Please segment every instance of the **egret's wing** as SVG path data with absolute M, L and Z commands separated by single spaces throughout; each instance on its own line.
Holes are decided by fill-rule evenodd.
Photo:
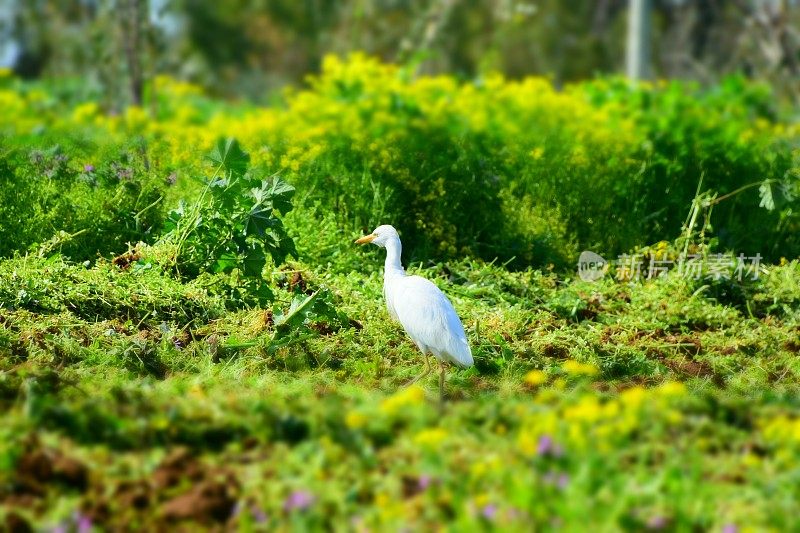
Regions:
M 393 320 L 399 321 L 399 318 L 395 310 L 393 300 L 393 293 L 388 289 L 385 283 L 383 289 L 384 298 L 388 312 Z
M 424 345 L 438 358 L 463 366 L 470 366 L 474 363 L 461 321 L 447 297 L 429 280 L 416 276 L 398 278 L 395 282 L 396 286 L 390 288 L 394 310 L 399 320 L 410 337 L 419 345 Z

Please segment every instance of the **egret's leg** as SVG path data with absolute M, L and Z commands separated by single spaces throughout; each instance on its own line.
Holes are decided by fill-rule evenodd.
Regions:
M 432 372 L 432 368 L 430 364 L 430 356 L 427 352 L 423 352 L 425 357 L 426 369 L 419 375 L 408 382 L 405 386 L 409 386 L 413 384 L 427 376 Z
M 440 362 L 439 364 L 440 368 L 440 378 L 439 382 L 440 394 L 440 410 L 443 411 L 444 409 L 444 403 L 445 381 L 445 373 L 446 369 L 444 363 Z

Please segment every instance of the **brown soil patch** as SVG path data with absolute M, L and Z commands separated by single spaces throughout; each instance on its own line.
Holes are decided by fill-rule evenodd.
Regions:
M 138 261 L 143 257 L 141 255 L 135 248 L 116 257 L 112 260 L 112 264 L 122 270 L 127 270 L 134 263 Z
M 170 453 L 160 464 L 155 471 L 152 477 L 155 490 L 161 490 L 173 487 L 179 484 L 183 479 L 187 479 L 191 481 L 196 481 L 200 479 L 204 476 L 204 469 L 198 460 L 194 457 L 190 451 L 184 448 L 178 448 Z
M 236 490 L 238 486 L 233 479 L 229 479 L 220 481 L 214 480 L 204 480 L 195 485 L 187 492 L 169 500 L 161 507 L 161 516 L 166 520 L 171 521 L 192 520 L 205 523 L 214 522 L 224 522 L 230 517 L 236 502 Z
M 89 476 L 88 468 L 78 460 L 69 457 L 56 450 L 41 447 L 34 441 L 28 445 L 28 448 L 18 460 L 15 472 L 15 493 L 40 497 L 44 496 L 50 483 L 59 483 L 71 488 L 84 492 L 88 486 Z

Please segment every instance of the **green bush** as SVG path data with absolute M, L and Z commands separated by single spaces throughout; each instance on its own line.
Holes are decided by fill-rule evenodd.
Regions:
M 758 252 L 771 261 L 800 254 L 797 196 L 800 191 L 800 151 L 796 148 L 798 126 L 785 119 L 768 88 L 735 77 L 707 90 L 682 82 L 633 85 L 621 79 L 603 78 L 556 89 L 547 79 L 508 80 L 494 75 L 463 83 L 451 76 L 420 76 L 410 70 L 356 54 L 345 61 L 330 56 L 305 90 L 288 91 L 283 104 L 267 107 L 217 102 L 204 96 L 199 88 L 159 77 L 153 84 L 146 108 L 130 108 L 118 115 L 107 115 L 92 101 L 71 108 L 46 99 L 46 92 L 18 83 L 0 93 L 0 100 L 9 110 L 0 127 L 22 141 L 43 129 L 71 145 L 65 154 L 83 158 L 137 138 L 150 174 L 175 176 L 177 186 L 167 189 L 167 207 L 200 192 L 200 158 L 220 136 L 235 136 L 252 158 L 253 167 L 267 175 L 279 173 L 298 190 L 298 210 L 310 229 L 334 226 L 337 234 L 348 235 L 390 222 L 401 231 L 406 261 L 472 256 L 490 260 L 497 258 L 516 267 L 571 266 L 580 250 L 593 249 L 610 258 L 642 244 L 676 238 L 698 190 L 718 199 L 705 230 L 722 248 L 752 254 Z M 81 209 L 95 221 L 112 218 L 125 232 L 110 247 L 148 230 L 145 224 L 128 226 L 133 210 L 128 202 L 116 202 L 107 213 Z M 37 229 L 22 244 L 40 241 L 53 233 L 53 228 Z M 70 185 L 66 182 L 44 194 L 52 202 L 53 194 Z M 160 210 L 149 210 L 153 225 L 159 223 Z M 133 195 L 135 209 L 148 205 Z M 72 221 L 67 231 L 87 226 Z M 143 198 L 152 198 L 143 180 Z M 320 262 L 332 261 L 315 250 Z
M 684 220 L 702 177 L 701 190 L 711 191 L 720 197 L 733 194 L 714 208 L 712 226 L 721 248 L 750 253 L 760 252 L 773 260 L 800 253 L 800 219 L 790 210 L 768 210 L 760 207 L 761 199 L 754 184 L 770 179 L 782 182 L 779 188 L 796 189 L 800 162 L 793 153 L 792 136 L 786 134 L 786 126 L 780 121 L 773 94 L 766 86 L 750 83 L 740 77 L 731 77 L 718 86 L 706 89 L 682 82 L 663 83 L 655 87 L 633 87 L 624 80 L 600 80 L 582 85 L 580 89 L 594 105 L 603 106 L 633 119 L 640 130 L 644 141 L 634 156 L 641 160 L 642 166 L 635 180 L 620 180 L 616 188 L 624 190 L 626 205 L 627 226 L 638 229 L 615 251 L 676 236 Z

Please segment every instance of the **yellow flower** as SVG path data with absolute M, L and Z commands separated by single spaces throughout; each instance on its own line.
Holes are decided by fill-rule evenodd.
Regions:
M 390 496 L 385 493 L 381 492 L 375 495 L 374 502 L 377 507 L 382 507 L 388 504 L 391 500 Z
M 495 455 L 491 455 L 491 456 L 478 460 L 471 465 L 470 470 L 472 477 L 476 479 L 484 476 L 491 471 L 495 471 L 502 465 L 499 456 Z
M 679 382 L 670 381 L 662 384 L 656 389 L 662 397 L 671 398 L 682 397 L 686 395 L 686 388 L 684 384 Z
M 519 434 L 517 441 L 517 445 L 523 454 L 532 456 L 536 454 L 538 443 L 539 435 L 531 432 L 524 431 Z
M 535 369 L 530 371 L 524 376 L 524 380 L 528 385 L 535 386 L 541 385 L 547 381 L 547 374 L 541 370 Z
M 380 407 L 383 412 L 390 415 L 394 414 L 404 408 L 421 404 L 424 399 L 424 392 L 422 388 L 415 385 L 401 390 L 383 401 Z
M 94 101 L 76 106 L 72 113 L 72 120 L 79 124 L 85 124 L 92 120 L 99 112 L 99 107 Z
M 679 424 L 683 419 L 683 415 L 680 411 L 673 409 L 669 409 L 665 415 L 666 421 L 671 424 Z
M 345 423 L 349 428 L 354 429 L 359 429 L 365 426 L 368 420 L 366 416 L 361 413 L 357 411 L 351 411 L 347 413 L 345 419 Z
M 488 466 L 485 462 L 481 461 L 477 461 L 470 466 L 470 471 L 473 478 L 480 478 L 484 476 L 488 471 Z
M 742 464 L 747 467 L 757 467 L 761 465 L 762 461 L 761 457 L 755 454 L 748 452 L 742 456 Z
M 155 76 L 154 83 L 156 91 L 167 93 L 171 96 L 180 98 L 190 95 L 198 95 L 203 94 L 203 89 L 199 86 L 185 82 L 176 80 L 168 76 L 163 75 Z
M 638 385 L 627 389 L 620 394 L 619 399 L 626 407 L 636 409 L 642 404 L 646 396 L 646 392 L 644 388 Z
M 374 504 L 379 511 L 381 518 L 388 521 L 395 520 L 403 515 L 403 508 L 397 498 L 394 498 L 389 494 L 385 492 L 380 492 L 375 495 Z
M 596 421 L 601 417 L 603 412 L 602 407 L 595 397 L 586 395 L 582 398 L 573 406 L 569 407 L 564 410 L 564 418 L 570 420 L 592 422 Z
M 198 383 L 194 383 L 191 387 L 189 391 L 189 393 L 193 396 L 197 398 L 204 398 L 205 396 L 205 392 L 202 386 Z
M 430 447 L 438 447 L 447 437 L 447 432 L 441 428 L 432 428 L 423 430 L 416 434 L 413 441 L 418 445 Z
M 126 125 L 131 131 L 144 132 L 149 119 L 148 113 L 142 108 L 138 106 L 131 106 L 126 109 L 124 115 L 124 120 Z
M 485 493 L 482 493 L 474 497 L 474 503 L 476 507 L 481 508 L 486 506 L 491 503 L 491 496 Z
M 593 376 L 599 374 L 599 369 L 594 365 L 586 363 L 582 363 L 571 359 L 564 362 L 562 366 L 562 369 L 569 374 L 576 375 Z

